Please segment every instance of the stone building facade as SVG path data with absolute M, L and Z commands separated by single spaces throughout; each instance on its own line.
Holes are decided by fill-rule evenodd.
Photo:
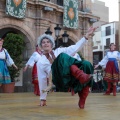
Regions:
M 102 36 L 103 38 L 102 34 L 106 31 L 102 31 L 102 25 L 110 23 L 109 22 L 109 8 L 104 4 L 106 3 L 98 0 L 94 0 L 93 4 L 92 5 L 92 13 L 100 17 L 99 21 L 96 22 L 92 25 L 95 26 L 99 26 L 99 27 L 94 34 L 95 34 L 93 37 L 93 63 L 94 65 L 98 63 L 103 57 L 104 49 L 103 50 L 104 45 L 102 39 L 103 41 Z
M 56 28 L 56 24 L 59 24 L 62 29 L 61 32 L 61 36 L 60 34 L 59 41 L 62 37 L 63 32 L 64 34 L 64 30 L 67 30 L 67 32 L 69 35 L 69 40 L 73 42 L 74 43 L 78 41 L 81 37 L 83 37 L 86 32 L 86 31 L 92 24 L 90 21 L 91 17 L 93 19 L 98 19 L 100 18 L 95 15 L 94 16 L 90 10 L 90 8 L 91 0 L 79 0 L 79 25 L 78 29 L 70 29 L 63 26 L 63 11 L 64 7 L 62 5 L 64 4 L 57 0 L 50 0 L 50 2 L 49 2 L 46 0 L 27 0 L 27 5 L 26 14 L 24 19 L 19 19 L 9 16 L 5 13 L 6 4 L 6 0 L 0 0 L 0 36 L 2 36 L 7 33 L 10 32 L 21 34 L 24 36 L 24 40 L 26 44 L 25 51 L 24 49 L 23 56 L 23 67 L 27 61 L 32 53 L 34 52 L 36 43 L 37 43 L 37 38 L 42 34 L 50 27 L 50 30 L 53 32 L 53 36 L 56 40 L 54 29 L 55 26 Z M 20 92 L 28 91 L 32 91 L 31 78 L 31 68 L 24 73 L 21 70 L 21 78 L 23 82 L 21 83 L 23 84 L 18 87 L 16 87 L 16 91 L 22 91 Z M 84 58 L 92 62 L 93 59 L 92 54 L 92 41 L 89 40 L 85 47 L 82 50 L 82 54 Z M 53 11 L 47 11 L 43 8 L 46 6 L 53 8 Z M 89 10 L 87 8 L 88 6 Z

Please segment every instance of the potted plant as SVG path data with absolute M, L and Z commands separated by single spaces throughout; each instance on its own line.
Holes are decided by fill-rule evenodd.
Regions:
M 3 46 L 9 53 L 11 57 L 14 61 L 18 68 L 18 70 L 17 70 L 12 67 L 8 67 L 11 78 L 11 81 L 13 81 L 9 84 L 3 84 L 2 86 L 4 94 L 5 93 L 10 93 L 14 92 L 14 88 L 15 82 L 20 81 L 17 79 L 15 79 L 19 76 L 20 72 L 20 71 L 22 67 L 22 55 L 25 45 L 23 36 L 20 34 L 8 33 L 5 38 L 4 40 L 4 44 Z

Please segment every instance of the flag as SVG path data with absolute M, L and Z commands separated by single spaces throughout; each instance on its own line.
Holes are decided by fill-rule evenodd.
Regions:
M 27 0 L 6 0 L 6 14 L 7 14 L 14 17 L 19 18 L 24 18 L 25 17 L 25 13 L 26 9 Z

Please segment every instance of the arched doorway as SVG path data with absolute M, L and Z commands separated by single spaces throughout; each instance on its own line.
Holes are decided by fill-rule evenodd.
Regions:
M 55 40 L 55 49 L 59 47 L 67 47 L 71 45 L 72 45 L 76 44 L 69 38 L 67 43 L 64 43 L 62 39 L 63 38 L 59 38 L 61 39 Z M 57 44 L 57 42 L 58 42 L 58 43 Z
M 23 59 L 23 67 L 24 67 L 31 54 L 33 53 L 35 46 L 35 42 L 30 40 L 30 38 L 31 40 L 30 35 L 26 35 L 28 34 L 26 31 L 22 30 L 22 31 L 16 28 L 8 27 L 4 27 L 6 28 L 1 28 L 0 31 L 0 37 L 6 36 L 8 33 L 22 34 L 24 38 L 25 44 L 26 45 L 22 55 Z M 21 81 L 16 82 L 15 92 L 24 92 L 33 91 L 33 87 L 31 82 L 32 80 L 31 81 L 31 76 L 30 72 L 31 74 L 31 69 L 29 69 L 25 72 L 23 72 L 23 69 L 21 69 L 19 78 L 17 78 Z

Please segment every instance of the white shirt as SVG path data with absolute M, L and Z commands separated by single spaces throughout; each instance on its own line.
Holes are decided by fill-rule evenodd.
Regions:
M 37 66 L 38 78 L 40 90 L 40 99 L 42 99 L 46 100 L 47 93 L 43 93 L 42 90 L 46 89 L 47 85 L 47 77 L 48 79 L 51 71 L 51 64 L 49 60 L 47 59 L 45 55 L 41 55 L 41 58 L 39 59 L 36 57 L 35 61 L 37 61 Z M 71 56 L 72 56 L 76 53 L 81 49 L 82 49 L 82 48 L 87 41 L 84 37 L 78 41 L 75 45 L 70 45 L 72 46 L 62 48 L 58 48 L 55 50 L 53 50 L 53 52 L 56 58 L 60 53 L 65 53 Z
M 60 53 L 65 53 L 71 56 L 72 56 L 81 49 L 82 49 L 82 48 L 87 41 L 84 37 L 82 39 L 78 41 L 75 45 L 70 45 L 72 46 L 62 48 L 58 48 L 55 50 L 53 50 L 53 52 L 56 58 Z M 40 78 L 38 79 L 42 79 L 43 78 L 42 72 L 40 71 L 44 71 L 46 74 L 47 75 L 43 77 L 50 76 L 49 75 L 49 74 L 51 70 L 51 64 L 48 59 L 47 59 L 45 55 L 42 55 L 41 59 L 39 59 L 37 60 L 37 57 L 36 60 L 37 61 L 39 61 L 37 62 L 37 66 L 38 72 L 41 74 L 37 76 Z
M 31 56 L 26 64 L 26 66 L 29 65 L 31 67 L 33 67 L 35 63 L 39 60 L 41 60 L 41 56 L 38 52 L 34 52 Z
M 98 63 L 100 66 L 104 66 L 105 67 L 110 57 L 111 58 L 117 58 L 115 59 L 120 60 L 120 53 L 117 51 L 112 51 L 114 52 L 108 51 L 110 52 L 107 52 L 106 56 Z
M 77 53 L 75 53 L 72 57 L 80 61 L 81 61 L 80 55 Z
M 5 49 L 1 51 L 0 54 L 0 59 L 6 60 L 7 66 L 12 66 L 14 63 L 13 59 L 11 57 L 6 49 Z

